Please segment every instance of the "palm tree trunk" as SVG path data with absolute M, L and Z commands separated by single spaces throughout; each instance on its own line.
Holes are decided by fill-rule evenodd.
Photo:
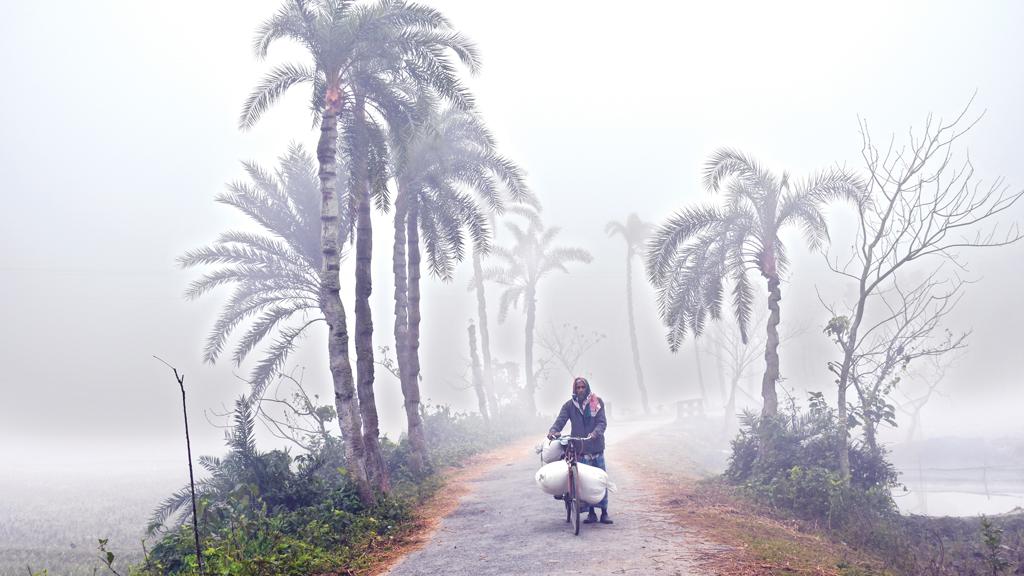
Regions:
M 645 414 L 650 416 L 650 411 L 647 390 L 644 382 L 635 323 L 632 284 L 632 263 L 633 255 L 631 251 L 627 251 L 626 272 L 626 288 L 628 312 L 628 324 L 635 376 L 641 399 L 642 406 Z
M 770 313 L 767 325 L 767 338 L 765 352 L 766 367 L 762 382 L 762 396 L 763 400 L 762 417 L 768 417 L 776 415 L 778 411 L 778 402 L 776 386 L 780 376 L 778 349 L 779 343 L 778 326 L 780 322 L 780 305 L 781 297 L 780 280 L 776 274 L 770 274 L 768 278 L 768 287 L 769 293 L 768 306 Z
M 329 328 L 328 341 L 329 363 L 334 386 L 335 405 L 339 419 L 340 430 L 343 438 L 349 475 L 354 479 L 359 496 L 364 505 L 371 504 L 373 497 L 365 466 L 365 451 L 361 432 L 362 424 L 349 357 L 346 315 L 340 298 L 339 201 L 336 193 L 337 175 L 337 112 L 329 108 L 323 112 L 321 132 L 317 150 L 322 198 L 321 213 L 321 246 L 323 257 L 320 287 L 320 305 Z
M 409 199 L 400 184 L 395 206 L 393 261 L 393 270 L 395 282 L 394 298 L 395 302 L 395 327 L 396 355 L 399 368 L 400 381 L 407 418 L 407 429 L 412 429 L 417 425 L 419 418 L 418 406 L 410 412 L 408 376 L 410 370 L 409 361 L 409 324 L 408 293 L 407 240 L 406 231 Z M 424 454 L 418 450 L 411 450 L 409 463 L 412 471 L 419 476 L 424 470 Z
M 421 259 L 419 243 L 418 214 L 418 204 L 412 203 L 408 206 L 407 221 L 408 269 L 408 299 L 409 321 L 407 355 L 408 371 L 403 374 L 403 390 L 405 394 L 405 405 L 408 424 L 408 436 L 413 453 L 418 455 L 426 469 L 430 464 L 424 428 L 420 410 L 421 406 L 419 384 L 420 366 L 419 355 L 421 314 L 420 309 L 421 296 L 420 291 L 421 272 L 420 267 Z
M 478 312 L 478 320 L 483 361 L 484 382 L 488 400 L 488 407 L 491 416 L 495 415 L 498 408 L 497 396 L 495 390 L 489 334 L 487 309 L 481 258 L 479 253 L 474 247 L 473 254 L 473 265 Z
M 473 385 L 478 399 L 478 408 L 485 423 L 489 423 L 486 395 L 484 389 L 483 375 L 477 350 L 476 335 L 475 325 L 471 322 L 467 329 L 469 341 L 471 360 Z
M 371 483 L 376 489 L 386 493 L 390 488 L 379 444 L 379 426 L 374 393 L 373 328 L 369 299 L 372 292 L 371 262 L 372 258 L 372 230 L 368 167 L 369 158 L 368 141 L 365 131 L 366 127 L 363 97 L 357 95 L 355 105 L 355 128 L 357 135 L 353 162 L 357 212 L 355 290 L 356 368 L 360 409 L 363 422 L 363 435 L 367 459 L 367 468 Z
M 536 381 L 536 374 L 534 373 L 533 350 L 535 326 L 536 306 L 535 288 L 529 287 L 526 291 L 526 299 L 525 348 L 524 354 L 526 377 L 526 390 L 525 388 L 527 408 L 531 417 L 536 415 L 536 407 L 535 394 L 537 386 Z

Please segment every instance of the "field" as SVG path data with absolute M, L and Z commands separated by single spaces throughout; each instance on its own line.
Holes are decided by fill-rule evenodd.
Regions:
M 47 569 L 51 575 L 93 575 L 93 569 L 99 567 L 97 544 L 98 538 L 109 538 L 108 549 L 116 553 L 115 568 L 142 557 L 141 542 L 150 513 L 157 503 L 183 484 L 188 474 L 168 463 L 147 463 L 135 471 L 90 469 L 40 471 L 0 470 L 0 575 L 28 574 L 27 566 L 37 571 Z

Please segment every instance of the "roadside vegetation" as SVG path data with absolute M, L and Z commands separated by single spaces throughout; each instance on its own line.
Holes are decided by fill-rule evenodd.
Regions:
M 261 451 L 256 445 L 255 431 L 262 417 L 245 397 L 239 399 L 231 416 L 232 424 L 225 432 L 226 452 L 218 457 L 204 456 L 198 460 L 206 472 L 197 483 L 197 503 L 203 571 L 199 570 L 191 521 L 190 491 L 188 485 L 172 494 L 153 512 L 141 561 L 133 563 L 122 558 L 125 551 L 100 540 L 90 565 L 104 573 L 141 576 L 218 574 L 227 575 L 262 575 L 355 574 L 368 572 L 415 531 L 419 521 L 417 508 L 444 487 L 444 474 L 448 468 L 463 466 L 473 456 L 516 439 L 526 418 L 511 411 L 497 415 L 489 425 L 477 414 L 455 412 L 446 407 L 426 406 L 423 412 L 424 428 L 435 470 L 417 474 L 409 464 L 410 443 L 404 437 L 397 443 L 382 438 L 382 452 L 393 482 L 392 492 L 381 494 L 369 505 L 364 505 L 348 472 L 341 440 L 336 434 L 318 432 L 318 422 L 331 423 L 335 418 L 332 406 L 313 406 L 315 415 L 292 421 L 289 431 L 310 449 Z M 36 575 L 66 573 L 62 569 L 30 571 Z M 531 429 L 543 428 L 539 421 Z
M 742 548 L 747 561 L 774 569 L 845 574 L 1009 574 L 1024 571 L 1023 514 L 977 519 L 933 518 L 900 515 L 892 498 L 900 480 L 878 435 L 883 427 L 897 427 L 899 411 L 909 414 L 915 429 L 923 402 L 899 402 L 904 397 L 928 400 L 948 365 L 967 347 L 970 330 L 957 332 L 947 321 L 970 283 L 963 279 L 967 252 L 1005 247 L 1022 239 L 1020 228 L 999 219 L 1024 196 L 997 179 L 985 181 L 977 173 L 961 140 L 975 124 L 968 107 L 949 122 L 930 117 L 902 143 L 894 137 L 880 148 L 864 123 L 861 127 L 863 171 L 828 169 L 801 181 L 769 171 L 750 156 L 729 149 L 714 153 L 705 166 L 704 187 L 715 196 L 709 203 L 684 208 L 656 229 L 649 241 L 646 261 L 649 280 L 655 289 L 670 348 L 677 350 L 687 336 L 699 339 L 711 323 L 730 323 L 738 336 L 714 338 L 720 349 L 714 356 L 732 371 L 733 389 L 724 417 L 731 420 L 737 380 L 756 357 L 741 350 L 751 344 L 749 329 L 755 296 L 748 274 L 756 270 L 768 285 L 766 338 L 752 340 L 764 348 L 760 414 L 743 413 L 723 475 L 713 482 L 693 485 L 691 495 L 704 509 L 746 507 L 742 524 L 717 516 L 724 529 L 709 523 L 709 531 Z M 800 270 L 792 270 L 779 234 L 787 226 L 799 227 L 810 250 L 825 253 L 825 266 L 847 290 L 837 294 L 819 293 L 822 337 L 835 344 L 836 357 L 820 359 L 827 368 L 822 382 L 786 383 L 808 395 L 781 407 L 778 398 L 782 286 L 786 277 L 799 278 Z M 831 249 L 825 211 L 834 204 L 853 209 L 847 228 L 857 231 L 846 249 Z M 760 513 L 787 526 L 823 536 L 828 542 L 806 544 L 793 530 L 773 531 L 754 519 Z M 908 389 L 912 381 L 923 382 L 926 393 Z

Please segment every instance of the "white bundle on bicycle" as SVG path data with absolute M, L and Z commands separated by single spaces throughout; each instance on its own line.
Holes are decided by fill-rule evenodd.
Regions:
M 606 472 L 599 468 L 578 462 L 577 467 L 578 472 L 577 485 L 580 499 L 589 504 L 597 504 L 603 499 L 606 491 L 615 491 L 615 485 L 611 483 Z M 562 460 L 543 465 L 534 476 L 539 487 L 545 492 L 551 495 L 559 496 L 568 492 L 568 467 Z
M 541 456 L 542 463 L 546 464 L 562 460 L 564 455 L 564 448 L 558 440 L 549 440 L 545 439 L 542 443 L 537 446 L 536 450 Z

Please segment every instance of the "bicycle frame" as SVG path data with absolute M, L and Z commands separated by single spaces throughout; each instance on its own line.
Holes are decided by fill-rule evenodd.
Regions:
M 558 438 L 560 444 L 565 447 L 564 460 L 568 467 L 568 478 L 567 493 L 562 496 L 566 509 L 566 522 L 573 521 L 574 534 L 578 536 L 580 528 L 580 514 L 583 504 L 578 495 L 578 490 L 576 482 L 578 478 L 578 452 L 577 443 L 581 444 L 586 438 L 566 436 Z

